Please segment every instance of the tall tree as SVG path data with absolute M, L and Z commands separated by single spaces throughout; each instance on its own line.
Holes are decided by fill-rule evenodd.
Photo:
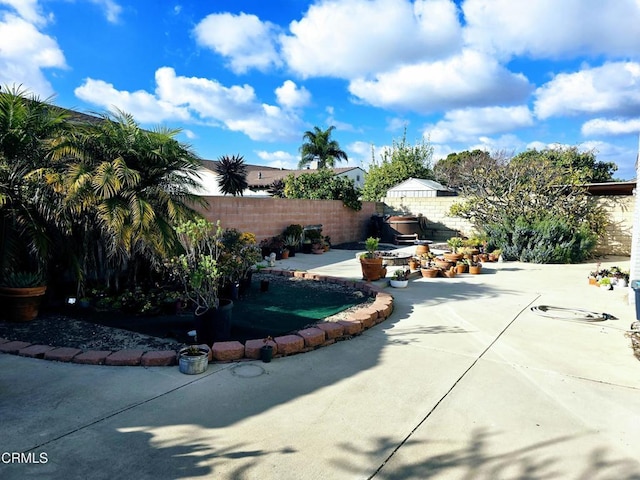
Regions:
M 234 196 L 238 195 L 242 196 L 244 190 L 248 188 L 247 177 L 247 169 L 243 157 L 234 155 L 235 156 L 221 156 L 215 168 L 216 172 L 219 176 L 218 183 L 222 193 L 229 194 Z
M 338 142 L 331 139 L 331 134 L 335 127 L 334 125 L 325 130 L 315 126 L 313 131 L 306 131 L 303 136 L 303 143 L 300 148 L 301 158 L 298 167 L 303 169 L 313 161 L 318 161 L 318 170 L 326 167 L 333 168 L 336 161 L 348 161 L 348 156 L 340 147 Z
M 388 189 L 410 178 L 433 179 L 431 164 L 434 147 L 422 140 L 414 145 L 407 144 L 406 129 L 400 141 L 393 140 L 392 147 L 383 149 L 380 162 L 376 160 L 372 149 L 372 163 L 369 168 L 362 191 L 363 199 L 369 201 L 378 201 L 385 196 Z

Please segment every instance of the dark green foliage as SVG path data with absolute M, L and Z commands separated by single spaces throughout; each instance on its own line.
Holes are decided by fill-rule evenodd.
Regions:
M 410 145 L 406 142 L 406 130 L 403 136 L 399 141 L 394 140 L 391 149 L 384 149 L 381 155 L 380 163 L 373 158 L 366 177 L 362 192 L 362 198 L 367 201 L 378 201 L 385 196 L 388 189 L 410 178 L 430 179 L 434 178 L 431 168 L 433 149 L 429 144 L 422 141 L 414 145 Z
M 285 179 L 285 194 L 287 198 L 311 199 L 342 200 L 343 204 L 349 208 L 358 211 L 363 207 L 359 197 L 360 192 L 354 185 L 353 181 L 345 177 L 337 177 L 330 170 L 324 169 L 312 173 L 304 174 L 298 176 L 290 175 Z
M 271 196 L 279 198 L 285 198 L 284 190 L 285 186 L 285 182 L 281 179 L 277 179 L 269 186 L 267 191 Z
M 529 150 L 515 156 L 512 161 L 517 162 L 528 162 L 537 163 L 541 161 L 547 161 L 551 164 L 559 168 L 562 172 L 566 183 L 591 183 L 608 182 L 613 181 L 613 174 L 617 169 L 617 165 L 612 162 L 604 162 L 596 160 L 596 154 L 593 150 L 585 152 L 581 152 L 575 147 L 559 147 L 549 148 L 539 151 L 535 149 Z
M 222 193 L 229 194 L 234 196 L 238 195 L 242 196 L 244 190 L 248 188 L 247 175 L 247 169 L 243 157 L 234 155 L 230 157 L 226 156 L 222 156 L 216 166 L 216 172 L 219 176 L 218 182 Z
M 502 255 L 505 260 L 516 260 L 534 263 L 578 263 L 588 259 L 596 244 L 597 237 L 585 226 L 573 227 L 565 219 L 554 216 L 531 220 L 519 217 L 513 222 L 506 220 L 501 223 L 494 223 L 485 225 L 485 230 L 491 240 L 489 248 L 496 247 L 502 249 Z

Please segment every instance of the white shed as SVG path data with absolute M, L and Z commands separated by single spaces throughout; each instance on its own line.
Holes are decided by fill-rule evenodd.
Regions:
M 432 180 L 422 179 L 410 178 L 388 190 L 386 196 L 395 198 L 404 197 L 428 197 L 451 196 L 458 195 L 455 191 L 439 183 Z

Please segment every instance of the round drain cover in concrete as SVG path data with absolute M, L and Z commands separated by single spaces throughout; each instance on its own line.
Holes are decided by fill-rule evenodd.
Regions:
M 261 375 L 265 373 L 265 370 L 261 367 L 257 365 L 249 364 L 242 364 L 244 365 L 239 365 L 233 368 L 232 371 L 233 374 L 239 377 L 247 378 L 256 377 Z

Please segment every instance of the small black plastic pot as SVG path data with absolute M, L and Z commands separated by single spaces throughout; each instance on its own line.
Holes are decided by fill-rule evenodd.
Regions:
M 260 357 L 263 362 L 268 363 L 270 362 L 273 356 L 273 346 L 271 345 L 265 345 L 260 348 Z

